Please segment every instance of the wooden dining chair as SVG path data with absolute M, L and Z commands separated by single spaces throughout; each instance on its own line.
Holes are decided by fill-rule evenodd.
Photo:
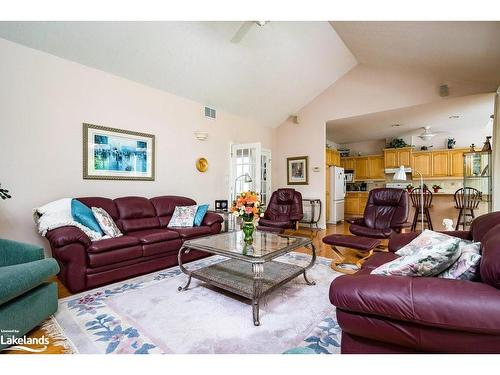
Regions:
M 414 217 L 412 222 L 411 231 L 415 231 L 419 220 L 419 216 L 420 216 L 422 212 L 421 205 L 421 188 L 417 187 L 412 190 L 409 194 L 412 202 L 412 206 L 415 208 L 415 212 Z M 423 213 L 424 217 L 423 218 L 424 224 L 426 224 L 428 229 L 433 230 L 433 226 L 429 209 L 432 207 L 432 202 L 433 196 L 431 192 L 426 188 L 424 188 L 423 193 Z
M 477 189 L 470 187 L 465 187 L 457 190 L 454 194 L 455 204 L 455 208 L 459 210 L 459 212 L 455 230 L 458 230 L 460 225 L 462 225 L 465 231 L 467 223 L 466 220 L 467 216 L 471 217 L 472 219 L 475 218 L 474 210 L 477 209 L 482 199 L 482 193 Z

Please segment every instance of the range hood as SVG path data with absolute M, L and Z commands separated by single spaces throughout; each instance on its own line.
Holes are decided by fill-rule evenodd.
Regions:
M 400 169 L 398 168 L 388 168 L 384 170 L 385 174 L 394 174 Z M 407 173 L 412 173 L 412 169 L 409 167 L 408 167 L 403 170 Z

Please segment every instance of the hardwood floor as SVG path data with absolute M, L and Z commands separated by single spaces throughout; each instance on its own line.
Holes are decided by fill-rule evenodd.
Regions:
M 330 246 L 323 244 L 322 240 L 326 235 L 333 234 L 349 234 L 348 228 L 349 224 L 345 223 L 342 223 L 338 225 L 331 225 L 329 224 L 326 230 L 315 230 L 312 232 L 313 238 L 313 243 L 316 249 L 316 255 L 328 258 L 334 258 L 335 256 Z M 60 299 L 72 295 L 62 283 L 55 277 L 50 280 L 56 282 L 58 287 L 58 295 Z M 47 350 L 39 354 L 65 354 L 65 347 L 56 345 L 49 344 Z M 41 327 L 37 327 L 27 334 L 28 337 L 37 338 L 48 334 Z M 307 236 L 311 236 L 311 230 L 308 228 L 301 228 L 294 234 Z M 2 354 L 34 354 L 31 353 L 20 351 L 3 351 Z M 299 249 L 300 252 L 310 253 L 310 249 Z

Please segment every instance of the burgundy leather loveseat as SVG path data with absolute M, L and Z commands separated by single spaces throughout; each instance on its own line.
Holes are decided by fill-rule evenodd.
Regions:
M 195 205 L 195 201 L 189 198 L 174 196 L 162 196 L 149 199 L 142 197 L 126 197 L 114 199 L 96 197 L 76 198 L 88 207 L 100 207 L 108 212 L 124 235 L 120 237 L 91 242 L 89 238 L 78 228 L 69 226 L 55 229 L 48 232 L 46 236 L 51 245 L 53 257 L 58 261 L 61 270 L 58 276 L 70 291 L 74 293 L 142 274 L 177 265 L 177 253 L 185 240 L 219 233 L 223 219 L 219 214 L 207 213 L 200 227 L 184 228 L 166 228 L 176 206 Z M 206 253 L 193 250 L 183 258 L 186 262 L 206 257 Z
M 337 307 L 337 318 L 342 331 L 341 353 L 402 353 L 425 352 L 458 353 L 500 353 L 500 211 L 478 217 L 473 221 L 470 231 L 444 232 L 458 237 L 481 242 L 482 246 L 482 256 L 478 281 L 451 280 L 432 277 L 407 277 L 370 275 L 371 270 L 398 257 L 393 253 L 415 238 L 418 233 L 401 234 L 393 236 L 389 243 L 389 253 L 379 253 L 365 262 L 362 269 L 354 275 L 337 277 L 332 283 L 330 289 L 330 302 Z

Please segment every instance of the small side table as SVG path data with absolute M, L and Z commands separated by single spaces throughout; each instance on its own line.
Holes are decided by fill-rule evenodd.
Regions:
M 221 210 L 209 209 L 208 212 L 209 212 L 221 215 L 222 216 L 224 220 L 223 229 L 222 231 L 224 232 L 228 232 L 229 230 L 229 220 L 233 217 L 231 212 L 228 210 Z

